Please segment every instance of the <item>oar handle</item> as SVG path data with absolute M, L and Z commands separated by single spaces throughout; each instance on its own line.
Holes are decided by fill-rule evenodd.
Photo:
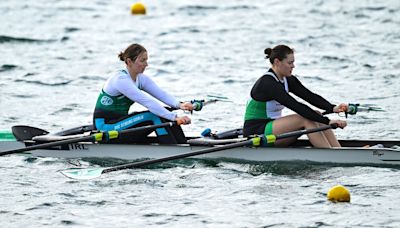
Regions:
M 212 103 L 216 103 L 217 101 L 221 101 L 217 99 L 213 99 L 205 100 L 204 99 L 198 100 L 194 99 L 196 100 L 192 100 L 191 102 L 193 106 L 193 110 L 196 111 L 200 111 L 203 107 Z
M 349 103 L 348 105 L 348 109 L 345 113 L 346 119 L 348 115 L 348 114 L 353 115 L 357 114 L 357 112 L 362 111 L 368 111 L 366 112 L 373 111 L 382 111 L 384 110 L 378 107 L 369 106 L 365 105 L 363 106 L 357 103 L 355 104 Z
M 204 107 L 202 106 L 209 104 L 204 100 L 193 100 L 191 101 L 192 105 L 194 111 L 199 111 Z
M 349 103 L 348 105 L 348 109 L 345 113 L 345 116 L 347 119 L 348 115 L 348 114 L 353 115 L 354 115 L 358 112 L 359 106 L 359 104 L 353 104 Z
M 348 116 L 349 115 L 353 115 L 357 114 L 360 111 L 367 111 L 365 112 L 374 111 L 384 111 L 382 108 L 378 107 L 371 106 L 369 105 L 361 105 L 358 103 L 350 103 L 349 102 L 347 111 L 344 112 L 346 119 Z M 329 114 L 329 113 L 325 111 L 325 112 L 321 113 L 324 115 Z

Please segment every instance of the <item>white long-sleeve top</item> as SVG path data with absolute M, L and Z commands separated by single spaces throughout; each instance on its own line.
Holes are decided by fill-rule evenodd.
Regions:
M 127 70 L 119 70 L 118 73 L 110 77 L 106 82 L 102 90 L 109 95 L 115 97 L 119 97 L 116 99 L 123 99 L 122 95 L 130 99 L 131 101 L 136 102 L 147 108 L 149 111 L 160 117 L 173 121 L 176 119 L 177 115 L 162 106 L 159 101 L 160 101 L 170 106 L 175 108 L 179 108 L 180 102 L 176 98 L 165 91 L 158 86 L 156 84 L 150 77 L 144 74 L 138 74 L 136 81 L 133 80 Z

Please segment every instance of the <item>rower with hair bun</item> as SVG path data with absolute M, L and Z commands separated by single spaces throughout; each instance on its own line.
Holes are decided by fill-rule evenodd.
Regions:
M 178 109 L 190 111 L 194 110 L 199 111 L 203 105 L 198 105 L 194 106 L 191 102 L 180 102 L 173 96 L 159 87 L 150 77 L 143 73 L 148 65 L 148 55 L 146 50 L 141 44 L 132 44 L 117 56 L 126 64 L 126 68 L 118 71 L 107 80 L 99 95 L 94 112 L 94 125 L 97 130 L 106 131 L 115 130 L 120 131 L 128 128 L 158 124 L 169 121 L 175 121 L 179 124 L 190 124 L 191 120 L 188 116 L 176 116 L 178 115 L 170 110 L 174 109 Z M 175 125 L 171 127 L 157 129 L 156 132 L 159 143 L 170 144 L 185 143 L 186 139 L 180 126 Z M 131 142 L 146 142 L 147 135 L 152 131 L 128 136 L 124 139 Z M 130 108 L 136 102 L 147 108 L 149 111 L 128 113 Z M 162 102 L 170 107 L 169 110 L 159 103 Z M 118 141 L 125 141 L 122 138 Z
M 269 60 L 272 66 L 263 76 L 256 81 L 250 93 L 251 97 L 246 105 L 245 120 L 243 130 L 244 137 L 256 134 L 275 135 L 302 129 L 306 129 L 315 128 L 321 125 L 335 124 L 342 129 L 347 125 L 346 121 L 340 120 L 331 120 L 323 115 L 319 112 L 312 109 L 308 106 L 299 102 L 293 97 L 289 93 L 296 95 L 312 105 L 325 111 L 325 113 L 334 113 L 345 112 L 349 109 L 347 104 L 334 105 L 319 95 L 312 92 L 302 85 L 298 78 L 292 75 L 292 71 L 295 67 L 294 50 L 286 45 L 278 45 L 273 48 L 266 48 L 264 52 Z M 324 148 L 339 147 L 341 146 L 331 129 L 320 132 L 312 133 L 307 136 L 314 147 Z M 278 140 L 274 143 L 269 144 L 269 146 L 287 146 L 296 141 L 297 137 Z M 282 110 L 285 106 L 296 113 L 282 117 Z

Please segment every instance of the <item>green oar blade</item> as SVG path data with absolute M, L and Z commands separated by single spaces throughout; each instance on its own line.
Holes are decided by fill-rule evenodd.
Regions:
M 101 176 L 102 172 L 103 172 L 104 168 L 71 168 L 61 171 L 60 172 L 65 176 L 72 179 L 85 180 L 93 179 L 98 177 Z

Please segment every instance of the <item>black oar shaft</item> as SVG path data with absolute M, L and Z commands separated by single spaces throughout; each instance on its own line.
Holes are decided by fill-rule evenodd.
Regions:
M 96 175 L 92 176 L 89 175 L 89 178 L 81 177 L 86 175 L 81 175 L 80 171 L 78 176 L 73 169 L 71 173 L 66 170 L 66 171 L 61 172 L 68 177 L 78 179 L 90 179 L 90 177 L 96 178 L 102 174 L 125 169 L 134 168 L 144 167 L 144 166 L 162 162 L 178 159 L 201 155 L 209 153 L 216 152 L 224 150 L 246 146 L 259 146 L 262 138 L 265 138 L 268 143 L 269 138 L 277 139 L 281 139 L 291 137 L 300 136 L 304 134 L 307 134 L 325 130 L 332 128 L 337 128 L 337 124 L 328 125 L 316 128 L 297 131 L 287 133 L 271 137 L 260 135 L 250 139 L 244 139 L 244 141 L 239 142 L 225 145 L 221 146 L 216 146 L 209 148 L 202 149 L 186 153 L 169 156 L 167 157 L 148 160 L 132 163 L 106 168 L 97 169 L 100 173 L 96 173 Z
M 148 130 L 153 130 L 159 128 L 168 127 L 172 127 L 172 126 L 177 124 L 177 122 L 175 121 L 173 122 L 167 122 L 155 125 L 149 125 L 138 127 L 127 129 L 120 131 L 119 134 L 133 133 L 136 132 Z
M 308 129 L 301 130 L 285 133 L 281 134 L 276 136 L 276 139 L 281 139 L 293 137 L 300 136 L 304 134 L 308 134 L 322 131 L 327 130 L 332 128 L 335 129 L 339 126 L 336 124 L 332 124 L 330 125 L 325 125 L 320 127 Z
M 240 142 L 234 143 L 221 146 L 202 149 L 187 153 L 174 155 L 162 158 L 148 160 L 132 163 L 106 168 L 101 173 L 106 173 L 125 169 L 134 168 L 138 168 L 153 164 L 159 163 L 172 160 L 184 158 L 201 155 L 209 153 L 221 151 L 244 146 L 250 146 L 255 144 L 254 139 L 250 139 Z M 282 139 L 292 137 L 300 136 L 306 134 L 317 132 L 337 127 L 336 123 L 331 125 L 326 125 L 316 128 L 302 130 L 285 133 L 276 136 L 276 139 Z M 254 138 L 261 138 L 264 136 L 258 136 Z
M 106 173 L 119 170 L 133 168 L 138 168 L 157 163 L 178 159 L 189 157 L 196 156 L 209 153 L 216 152 L 229 149 L 245 146 L 248 146 L 253 145 L 253 139 L 249 139 L 244 141 L 225 145 L 223 146 L 214 147 L 202 149 L 187 153 L 174 155 L 167 157 L 161 158 L 142 161 L 123 165 L 116 166 L 104 169 L 102 173 Z
M 103 135 L 97 135 L 103 133 L 95 133 L 97 134 L 76 138 L 63 140 L 47 143 L 40 144 L 22 148 L 6 151 L 0 152 L 0 156 L 11 154 L 20 153 L 34 150 L 39 149 L 43 149 L 64 145 L 81 142 L 90 142 L 101 141 Z M 141 127 L 126 129 L 121 131 L 117 133 L 117 137 L 122 134 L 138 132 L 147 130 L 151 130 L 164 127 L 172 126 L 178 123 L 174 122 L 167 122 L 161 124 L 153 125 L 141 126 Z M 113 131 L 108 131 L 110 132 L 105 132 L 108 133 Z
M 41 144 L 31 146 L 18 149 L 1 152 L 0 151 L 0 156 L 17 153 L 20 153 L 34 150 L 39 149 L 44 149 L 62 145 L 70 144 L 79 142 L 92 141 L 94 136 L 90 135 L 91 136 L 86 136 L 78 138 L 64 140 Z

